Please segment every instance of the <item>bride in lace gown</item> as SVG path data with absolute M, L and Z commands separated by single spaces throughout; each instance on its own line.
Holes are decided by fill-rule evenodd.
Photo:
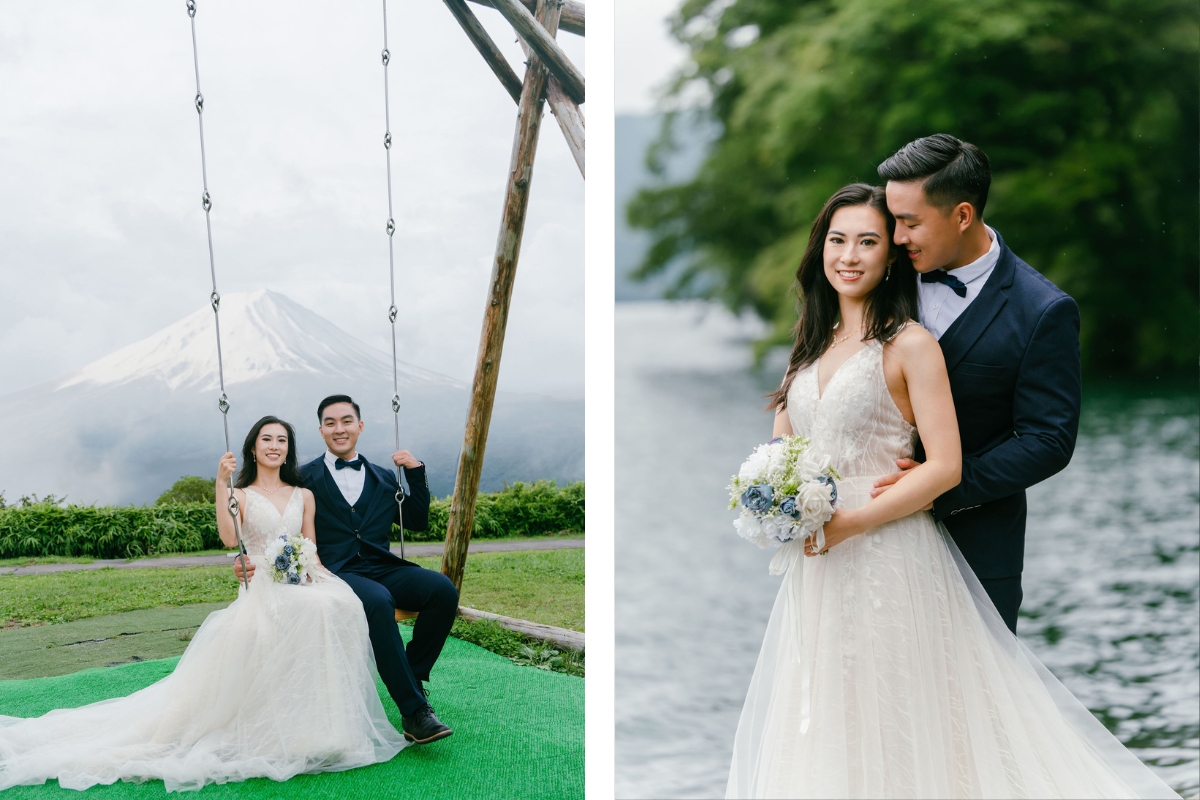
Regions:
M 124 780 L 162 779 L 168 792 L 260 776 L 282 781 L 301 773 L 343 770 L 389 760 L 407 744 L 386 717 L 372 673 L 373 656 L 362 604 L 348 585 L 318 565 L 310 583 L 295 585 L 272 581 L 262 552 L 279 535 L 300 533 L 313 542 L 313 496 L 299 485 L 292 426 L 268 416 L 253 426 L 244 449 L 246 466 L 239 477 L 243 540 L 259 574 L 228 608 L 210 614 L 194 636 L 172 674 L 134 694 L 28 719 L 0 716 L 0 789 L 57 778 L 62 787 L 77 789 Z M 234 457 L 228 453 L 222 460 L 218 480 L 218 518 L 231 545 L 232 520 L 222 501 L 221 484 L 233 470 Z
M 888 213 L 882 190 L 857 183 L 835 194 L 817 219 L 799 276 L 808 315 L 824 292 L 826 319 L 802 318 L 796 330 L 801 342 L 778 394 L 775 435 L 794 433 L 809 438 L 815 451 L 829 454 L 843 479 L 838 482 L 838 512 L 826 527 L 827 550 L 820 555 L 798 540 L 784 545 L 771 562 L 771 573 L 784 575 L 737 729 L 726 797 L 1090 798 L 1178 796 L 1114 738 L 1010 632 L 948 534 L 922 508 L 959 481 L 961 458 L 955 413 L 942 353 L 931 335 L 910 320 L 916 313 L 915 275 L 903 252 L 889 246 L 895 222 Z M 872 501 L 874 479 L 894 471 L 896 459 L 912 457 L 918 426 L 928 460 Z

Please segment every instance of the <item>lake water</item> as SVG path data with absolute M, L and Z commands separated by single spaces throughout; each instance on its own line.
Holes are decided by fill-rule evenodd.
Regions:
M 616 788 L 618 797 L 695 798 L 723 796 L 735 727 L 779 582 L 766 571 L 771 554 L 737 538 L 726 505 L 728 479 L 752 447 L 770 437 L 771 419 L 762 409 L 762 396 L 776 384 L 783 365 L 757 374 L 749 368 L 749 342 L 761 328 L 704 303 L 618 304 L 616 322 L 616 538 Z M 1020 636 L 1066 686 L 1185 798 L 1200 790 L 1200 421 L 1196 393 L 1143 387 L 1087 390 L 1075 456 L 1067 470 L 1031 489 Z

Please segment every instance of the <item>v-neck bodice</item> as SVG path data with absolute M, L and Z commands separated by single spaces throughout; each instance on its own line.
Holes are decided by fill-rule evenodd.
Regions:
M 297 534 L 301 531 L 303 516 L 303 493 L 300 487 L 294 487 L 291 495 L 282 512 L 266 497 L 251 488 L 245 490 L 246 500 L 243 517 L 242 537 L 248 553 L 252 555 L 259 555 L 264 553 L 267 543 L 281 535 Z
M 873 339 L 839 366 L 831 376 L 823 394 L 819 391 L 818 360 L 797 373 L 788 392 L 788 414 L 794 433 L 810 439 L 817 452 L 829 454 L 834 466 L 843 477 L 882 475 L 896 471 L 895 459 L 912 456 L 916 437 L 916 428 L 904 419 L 888 391 L 883 368 L 883 343 Z

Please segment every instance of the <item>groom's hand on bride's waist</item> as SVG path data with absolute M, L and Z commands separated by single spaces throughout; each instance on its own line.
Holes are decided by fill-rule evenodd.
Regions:
M 897 465 L 900 471 L 883 476 L 874 482 L 870 495 L 872 498 L 876 498 L 893 485 L 909 471 L 920 465 L 919 463 L 912 459 L 907 458 L 897 459 Z M 920 510 L 933 510 L 933 503 L 931 502 Z
M 242 579 L 242 565 L 243 559 L 239 557 L 235 559 L 233 567 L 235 575 L 240 582 Z M 246 581 L 252 580 L 255 570 L 255 564 L 248 559 L 245 559 L 246 567 Z
M 400 450 L 392 454 L 392 459 L 396 466 L 400 467 L 413 468 L 423 466 L 422 462 L 418 461 L 408 450 Z

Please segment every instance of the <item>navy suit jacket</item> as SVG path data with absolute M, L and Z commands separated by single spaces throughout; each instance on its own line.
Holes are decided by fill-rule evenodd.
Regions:
M 405 565 L 414 565 L 392 554 L 390 550 L 390 535 L 393 524 L 400 515 L 395 497 L 398 487 L 396 475 L 390 470 L 372 464 L 362 457 L 365 473 L 363 491 L 353 507 L 347 502 L 329 472 L 323 455 L 300 468 L 304 487 L 311 490 L 316 498 L 315 533 L 319 556 L 323 565 L 335 573 L 360 551 Z M 404 530 L 422 531 L 427 529 L 430 496 L 424 465 L 414 468 L 404 468 L 410 491 L 402 502 Z
M 961 439 L 963 462 L 961 483 L 935 500 L 933 514 L 944 523 L 978 578 L 1014 577 L 1022 573 L 1026 517 L 1025 489 L 1062 470 L 1070 460 L 1076 441 L 1081 401 L 1079 310 L 1074 300 L 1016 256 L 998 235 L 1001 252 L 997 265 L 977 297 L 939 339 L 949 374 Z

